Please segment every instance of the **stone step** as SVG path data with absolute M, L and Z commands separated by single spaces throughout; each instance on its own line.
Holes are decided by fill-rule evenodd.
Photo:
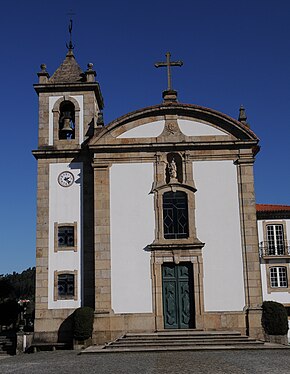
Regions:
M 241 332 L 231 331 L 212 331 L 192 330 L 172 330 L 168 331 L 151 332 L 137 333 L 126 333 L 124 336 L 128 338 L 131 337 L 138 337 L 146 339 L 148 337 L 158 337 L 171 336 L 175 337 L 179 336 L 183 337 L 192 336 L 196 337 L 197 336 L 207 336 L 205 337 L 212 336 L 241 336 Z
M 166 341 L 177 341 L 175 340 L 186 341 L 190 340 L 197 341 L 205 340 L 222 339 L 220 340 L 226 339 L 230 340 L 231 339 L 239 339 L 244 340 L 253 339 L 246 336 L 222 336 L 215 335 L 211 336 L 194 336 L 182 337 L 178 336 L 174 337 L 165 337 L 167 336 L 161 337 L 155 337 L 153 336 L 144 338 L 134 337 L 128 337 L 126 336 L 122 337 L 122 340 L 131 341 L 161 341 L 159 342 Z
M 241 340 L 237 339 L 231 340 L 221 340 L 217 339 L 211 340 L 202 340 L 196 341 L 190 340 L 184 341 L 180 340 L 174 341 L 161 341 L 163 342 L 157 341 L 135 341 L 133 342 L 124 340 L 114 342 L 109 344 L 108 347 L 125 346 L 129 347 L 129 346 L 133 347 L 134 346 L 162 346 L 185 345 L 204 345 L 209 344 L 207 345 L 218 344 L 226 344 L 224 345 L 233 344 L 248 344 L 252 343 L 257 344 L 262 344 L 264 343 L 260 341 L 250 340 Z
M 155 352 L 178 351 L 202 351 L 225 350 L 249 350 L 280 349 L 290 349 L 286 346 L 274 344 L 266 343 L 256 345 L 252 344 L 244 345 L 208 345 L 202 346 L 198 345 L 194 346 L 167 346 L 163 347 L 159 346 L 155 347 L 132 347 L 128 348 L 122 347 L 117 347 L 109 349 L 103 346 L 91 346 L 80 352 L 80 354 L 102 354 L 134 352 Z
M 226 346 L 231 345 L 239 345 L 239 346 L 252 344 L 253 345 L 263 345 L 263 342 L 257 342 L 237 341 L 215 341 L 211 342 L 200 342 L 196 343 L 184 342 L 174 342 L 169 344 L 149 343 L 129 344 L 131 343 L 117 344 L 113 344 L 107 345 L 106 349 L 117 348 L 122 348 L 127 347 L 125 348 L 134 347 L 172 347 L 177 346 L 175 347 L 186 346 L 203 346 L 222 345 Z
M 124 352 L 169 351 L 183 351 L 206 350 L 255 349 L 281 349 L 286 347 L 272 344 L 270 345 L 241 334 L 240 332 L 218 331 L 178 330 L 174 331 L 148 332 L 142 333 L 127 333 L 118 339 L 103 346 L 93 346 L 89 347 L 80 353 L 103 353 Z

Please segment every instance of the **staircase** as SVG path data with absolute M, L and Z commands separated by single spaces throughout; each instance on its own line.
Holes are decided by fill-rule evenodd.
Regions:
M 262 342 L 241 334 L 240 332 L 216 331 L 179 330 L 175 330 L 173 331 L 166 331 L 150 333 L 128 333 L 114 341 L 102 346 L 90 346 L 81 353 L 98 353 L 121 352 L 166 351 L 190 351 L 194 350 L 247 349 L 283 348 L 286 347 Z
M 13 333 L 1 333 L 0 336 L 0 356 L 9 354 L 10 355 L 14 355 L 16 352 L 16 335 Z

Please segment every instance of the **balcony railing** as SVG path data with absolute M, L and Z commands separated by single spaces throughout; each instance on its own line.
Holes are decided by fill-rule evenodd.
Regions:
M 265 241 L 259 243 L 259 249 L 260 255 L 261 257 L 268 256 L 278 256 L 276 257 L 283 256 L 290 256 L 290 241 L 285 241 L 281 243 L 275 245 L 272 243 Z

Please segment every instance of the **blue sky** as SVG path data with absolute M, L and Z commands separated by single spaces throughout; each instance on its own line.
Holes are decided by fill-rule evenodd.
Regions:
M 171 0 L 122 1 L 112 0 L 100 1 L 33 0 L 1 2 L 0 42 L 1 48 L 0 66 L 1 70 L 1 151 L 0 164 L 2 172 L 0 195 L 0 274 L 24 269 L 35 264 L 36 200 L 36 163 L 30 151 L 37 147 L 38 98 L 32 86 L 37 80 L 40 63 L 46 63 L 48 72 L 52 74 L 64 59 L 66 52 L 65 44 L 68 40 L 68 12 L 73 11 L 73 36 L 76 60 L 85 71 L 88 62 L 93 62 L 105 101 L 104 119 L 106 123 L 130 111 L 161 102 L 162 91 L 167 87 L 165 69 L 156 69 L 153 63 L 164 59 L 166 51 L 170 51 L 174 60 L 183 59 L 184 66 L 173 70 L 173 86 L 178 92 L 180 102 L 197 104 L 215 109 L 237 118 L 240 104 L 245 106 L 251 127 L 260 139 L 261 150 L 257 157 L 255 168 L 256 199 L 258 203 L 290 204 L 289 188 L 290 184 L 289 162 L 290 154 L 290 2 L 286 0 L 273 1 L 267 0 L 221 0 L 217 1 Z

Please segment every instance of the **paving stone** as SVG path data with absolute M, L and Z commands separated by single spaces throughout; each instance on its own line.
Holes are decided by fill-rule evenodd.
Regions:
M 288 374 L 290 365 L 290 351 L 286 350 L 258 351 L 251 351 L 179 352 L 139 353 L 119 353 L 99 355 L 80 355 L 75 351 L 66 351 L 40 352 L 33 354 L 24 354 L 0 360 L 0 372 L 7 374 L 11 373 L 16 374 L 44 374 L 48 373 L 75 374 L 83 373 L 90 374 L 109 374 L 113 373 L 120 374 L 171 374 L 175 373 L 184 374 L 194 373 L 203 374 L 243 374 L 247 373 L 256 374 L 263 374 L 267 373 L 276 374 Z

